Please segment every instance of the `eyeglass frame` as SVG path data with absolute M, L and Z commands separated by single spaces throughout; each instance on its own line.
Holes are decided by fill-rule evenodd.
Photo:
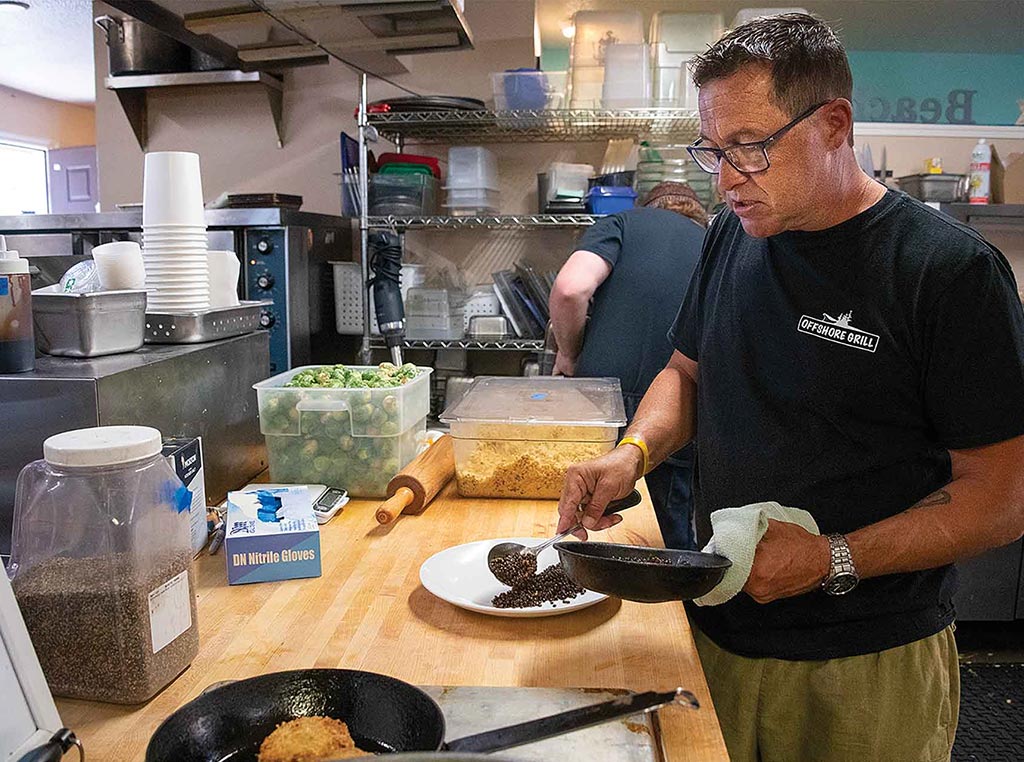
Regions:
M 688 153 L 700 169 L 706 173 L 714 175 L 719 174 L 723 158 L 735 170 L 741 174 L 746 175 L 756 174 L 766 171 L 772 166 L 767 149 L 779 140 L 800 123 L 834 100 L 830 99 L 812 106 L 775 132 L 763 140 L 732 144 L 724 148 L 719 148 L 699 145 L 706 138 L 700 137 L 696 143 L 686 147 Z M 726 152 L 736 148 L 760 148 L 765 160 L 765 167 L 759 170 L 747 171 L 741 169 L 731 160 Z M 697 157 L 696 151 L 704 153 L 710 153 L 717 157 L 718 170 L 710 170 L 705 168 Z

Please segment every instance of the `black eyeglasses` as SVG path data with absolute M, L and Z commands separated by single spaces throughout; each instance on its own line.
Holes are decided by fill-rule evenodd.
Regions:
M 696 144 L 687 147 L 687 151 L 701 169 L 710 174 L 719 174 L 721 163 L 723 158 L 737 171 L 743 174 L 753 174 L 767 170 L 770 166 L 767 149 L 798 124 L 809 117 L 819 109 L 832 101 L 825 101 L 809 108 L 764 140 L 746 143 L 739 143 L 723 148 L 701 146 L 702 137 Z

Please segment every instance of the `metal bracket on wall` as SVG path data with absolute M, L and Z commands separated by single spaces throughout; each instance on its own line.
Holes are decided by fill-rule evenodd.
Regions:
M 146 151 L 148 143 L 148 122 L 147 91 L 152 88 L 173 87 L 190 87 L 208 85 L 260 84 L 266 95 L 278 138 L 277 144 L 280 149 L 284 144 L 283 119 L 283 79 L 263 72 L 246 72 L 231 70 L 226 71 L 191 72 L 145 75 L 107 76 L 105 80 L 106 88 L 115 92 L 127 117 L 141 149 Z

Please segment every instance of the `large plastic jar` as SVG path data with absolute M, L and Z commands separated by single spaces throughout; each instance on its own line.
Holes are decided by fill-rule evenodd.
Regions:
M 187 667 L 199 651 L 189 526 L 190 494 L 161 454 L 161 433 L 155 429 L 141 426 L 114 426 L 68 431 L 44 441 L 44 459 L 25 466 L 17 480 L 10 575 L 17 600 L 51 691 L 61 696 L 129 704 L 147 701 Z

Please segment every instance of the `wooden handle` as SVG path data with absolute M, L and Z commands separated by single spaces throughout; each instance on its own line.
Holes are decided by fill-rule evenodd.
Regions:
M 384 525 L 395 518 L 399 512 L 416 515 L 422 513 L 428 504 L 455 475 L 453 439 L 448 435 L 443 435 L 426 450 L 417 457 L 389 482 L 387 490 L 388 500 L 382 504 L 377 513 L 377 520 Z M 406 492 L 412 493 L 412 498 L 407 500 Z M 403 498 L 396 501 L 401 491 Z M 381 520 L 383 516 L 388 516 L 387 520 Z
M 415 498 L 413 491 L 406 487 L 402 487 L 397 490 L 395 494 L 380 505 L 375 514 L 377 522 L 383 525 L 391 522 L 411 504 Z

